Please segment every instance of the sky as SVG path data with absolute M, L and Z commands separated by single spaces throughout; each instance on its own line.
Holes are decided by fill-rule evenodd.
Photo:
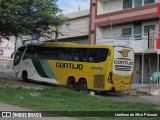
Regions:
M 59 8 L 63 10 L 63 14 L 69 14 L 67 13 L 77 12 L 79 7 L 81 11 L 82 10 L 89 9 L 90 5 L 90 0 L 58 0 L 57 4 L 59 7 Z

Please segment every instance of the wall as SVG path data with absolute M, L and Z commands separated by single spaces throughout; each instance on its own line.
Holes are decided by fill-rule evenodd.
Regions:
M 122 10 L 123 10 L 123 0 L 98 0 L 98 8 L 97 15 L 108 13 L 117 11 Z M 134 2 L 134 0 L 132 0 L 132 8 L 134 8 L 135 7 Z M 159 3 L 160 1 L 160 0 L 155 0 L 155 3 Z M 142 0 L 142 6 L 144 6 L 144 0 Z M 128 9 L 130 9 L 129 7 Z
M 89 10 L 85 10 L 77 12 L 76 12 L 65 15 L 66 18 L 67 16 L 67 22 L 59 28 L 60 32 L 59 39 L 68 38 L 80 36 L 85 36 L 89 34 Z
M 98 3 L 98 9 L 97 13 L 98 15 L 106 13 L 108 13 L 121 10 L 123 9 L 123 0 L 115 0 L 105 1 L 101 1 L 99 0 Z
M 60 29 L 61 35 L 60 33 L 59 39 L 64 38 L 72 37 L 81 36 L 88 35 L 89 27 L 89 17 L 85 17 L 87 18 L 82 18 L 71 20 L 70 20 L 64 25 L 60 28 Z

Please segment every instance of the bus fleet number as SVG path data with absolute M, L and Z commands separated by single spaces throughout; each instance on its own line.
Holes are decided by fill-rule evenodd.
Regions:
M 102 71 L 103 69 L 103 67 L 98 67 L 92 66 L 91 69 L 94 70 L 98 70 Z

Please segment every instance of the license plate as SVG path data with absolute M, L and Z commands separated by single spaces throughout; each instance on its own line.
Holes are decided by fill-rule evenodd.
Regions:
M 124 86 L 120 86 L 120 89 L 124 89 Z

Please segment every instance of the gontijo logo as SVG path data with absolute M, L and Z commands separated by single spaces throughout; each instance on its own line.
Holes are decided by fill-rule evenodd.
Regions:
M 123 51 L 117 51 L 122 54 L 121 55 L 124 57 L 128 57 L 128 52 L 129 54 L 130 50 L 124 49 L 121 50 Z

